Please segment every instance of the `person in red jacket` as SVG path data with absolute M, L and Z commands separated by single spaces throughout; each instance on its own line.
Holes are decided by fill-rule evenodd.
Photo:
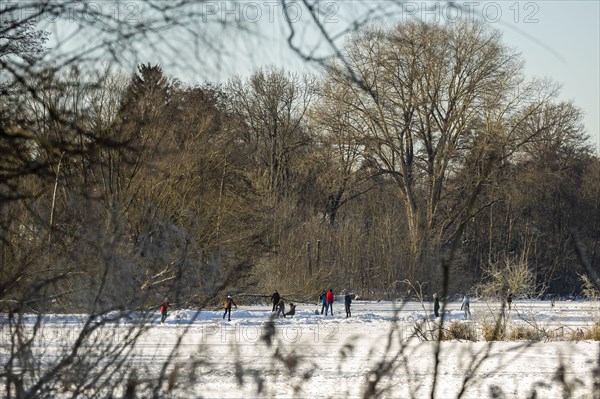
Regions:
M 326 295 L 326 300 L 327 306 L 325 312 L 325 314 L 327 317 L 328 309 L 330 309 L 332 317 L 333 315 L 333 309 L 334 295 L 332 291 L 332 289 L 330 289 L 328 293 Z
M 159 309 L 161 314 L 161 323 L 164 323 L 167 317 L 167 312 L 170 306 L 170 302 L 169 302 L 168 298 L 165 298 L 161 304 Z

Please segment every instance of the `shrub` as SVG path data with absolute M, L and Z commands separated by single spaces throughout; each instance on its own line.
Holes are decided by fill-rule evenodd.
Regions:
M 586 328 L 583 332 L 583 338 L 581 339 L 588 340 L 600 341 L 600 321 L 596 321 L 591 327 Z
M 571 331 L 568 336 L 569 340 L 574 341 L 580 341 L 584 339 L 584 332 L 581 328 L 577 328 L 577 329 Z
M 421 341 L 438 340 L 438 335 L 439 324 L 435 322 L 431 323 L 427 323 L 424 321 L 419 321 L 413 326 L 412 335 L 416 337 Z M 444 334 L 442 330 L 442 338 L 439 340 L 444 340 L 443 336 Z
M 565 327 L 561 325 L 551 330 L 545 330 L 546 338 L 548 340 L 563 341 L 568 338 L 568 333 L 565 333 Z
M 485 341 L 500 341 L 505 339 L 505 324 L 496 320 L 492 322 L 488 321 L 489 320 L 484 320 L 482 324 L 482 336 Z
M 583 274 L 579 274 L 580 279 L 582 282 L 582 287 L 581 292 L 583 296 L 587 298 L 592 300 L 596 300 L 600 298 L 600 291 L 594 284 L 587 275 Z
M 474 331 L 473 327 L 471 323 L 465 323 L 456 321 L 452 321 L 448 326 L 443 335 L 442 339 L 446 340 L 450 340 L 454 339 L 459 340 L 467 340 L 476 341 L 476 335 Z
M 509 331 L 509 340 L 523 340 L 538 341 L 542 340 L 545 336 L 544 331 L 540 329 L 533 326 L 523 325 L 517 325 Z
M 578 328 L 572 331 L 569 335 L 569 339 L 573 341 L 589 340 L 600 341 L 600 321 L 596 321 L 592 326 L 583 328 Z

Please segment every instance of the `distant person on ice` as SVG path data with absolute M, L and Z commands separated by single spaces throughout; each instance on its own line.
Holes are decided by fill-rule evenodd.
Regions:
M 352 299 L 351 294 L 350 295 L 346 289 L 344 299 L 346 314 L 346 318 L 351 317 L 351 312 L 350 308 L 351 308 Z M 333 310 L 332 313 L 333 315 Z
M 272 300 L 273 306 L 272 311 L 275 311 L 276 309 L 277 304 L 279 303 L 280 297 L 280 296 L 277 290 L 276 290 L 271 297 L 271 302 Z
M 276 317 L 280 317 L 280 315 L 283 317 L 285 317 L 285 304 L 283 299 L 280 299 L 278 302 L 276 307 L 277 311 Z
M 440 305 L 439 298 L 436 292 L 433 294 L 434 308 L 434 314 L 436 318 L 439 317 L 439 313 Z
M 228 315 L 228 321 L 231 321 L 231 307 L 234 306 L 235 306 L 237 310 L 237 306 L 234 302 L 231 294 L 228 294 L 228 295 L 224 303 L 225 313 L 224 311 L 223 319 L 225 319 L 225 316 Z
M 332 312 L 331 313 L 332 317 L 333 315 L 333 309 L 334 295 L 332 291 L 332 289 L 330 289 L 328 293 L 326 295 L 326 301 L 327 305 L 326 307 L 325 314 L 327 317 L 328 309 Z
M 292 303 L 290 303 L 290 309 L 286 314 L 285 312 L 284 317 L 289 316 L 293 316 L 295 315 L 295 311 L 296 305 L 295 305 Z
M 512 304 L 513 296 L 512 292 L 509 292 L 507 298 L 507 303 L 509 312 L 511 309 Z
M 170 306 L 170 302 L 169 302 L 168 298 L 165 298 L 161 304 L 159 309 L 161 316 L 161 323 L 164 323 L 168 315 L 167 312 Z
M 324 289 L 322 293 L 320 296 L 320 300 L 322 304 L 321 312 L 321 316 L 323 314 L 324 310 L 328 309 L 327 308 L 327 302 L 326 300 L 327 294 L 325 290 Z
M 470 306 L 470 300 L 469 298 L 465 293 L 461 304 L 461 310 L 465 311 L 464 312 L 464 317 L 465 319 L 469 319 L 471 317 Z

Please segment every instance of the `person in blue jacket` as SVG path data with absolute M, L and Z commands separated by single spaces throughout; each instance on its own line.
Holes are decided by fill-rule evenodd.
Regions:
M 321 312 L 321 316 L 324 312 L 324 311 L 327 307 L 326 295 L 326 291 L 324 289 L 322 293 L 320 296 L 320 300 L 322 304 Z

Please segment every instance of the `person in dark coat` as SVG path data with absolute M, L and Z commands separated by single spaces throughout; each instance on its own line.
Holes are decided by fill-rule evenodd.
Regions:
M 344 299 L 346 314 L 346 318 L 351 317 L 351 312 L 350 308 L 351 308 L 352 299 L 351 294 L 348 293 L 348 291 L 345 291 L 345 295 Z
M 237 310 L 237 306 L 234 302 L 231 294 L 229 294 L 226 299 L 224 303 L 225 312 L 223 316 L 223 319 L 225 319 L 225 316 L 228 315 L 228 321 L 231 321 L 231 307 L 234 306 L 235 306 Z
M 280 299 L 277 305 L 277 312 L 276 317 L 280 317 L 280 315 L 283 317 L 285 317 L 285 304 L 283 299 Z
M 334 295 L 332 291 L 332 289 L 330 289 L 328 293 L 327 291 L 326 298 L 326 303 L 327 305 L 325 310 L 325 314 L 326 316 L 328 312 L 328 308 L 331 312 L 331 316 L 333 316 L 333 311 Z
M 435 317 L 439 317 L 439 313 L 440 305 L 439 298 L 436 292 L 433 294 L 434 306 L 434 313 Z
M 327 308 L 327 304 L 326 297 L 327 295 L 325 290 L 324 289 L 322 293 L 320 296 L 320 300 L 322 304 L 321 312 L 321 316 L 323 314 L 324 310 L 328 309 Z
M 168 298 L 165 298 L 161 304 L 159 310 L 160 310 L 161 318 L 161 323 L 164 323 L 168 315 L 167 312 L 170 306 L 170 302 L 169 302 Z
M 507 303 L 509 312 L 511 309 L 513 299 L 513 295 L 512 292 L 509 292 L 507 298 Z
M 284 317 L 289 316 L 293 316 L 295 315 L 295 311 L 296 305 L 295 305 L 292 303 L 290 303 L 290 309 L 286 314 L 285 312 Z
M 271 297 L 271 302 L 272 300 L 273 306 L 272 311 L 275 311 L 280 299 L 280 295 L 277 290 L 276 290 Z

